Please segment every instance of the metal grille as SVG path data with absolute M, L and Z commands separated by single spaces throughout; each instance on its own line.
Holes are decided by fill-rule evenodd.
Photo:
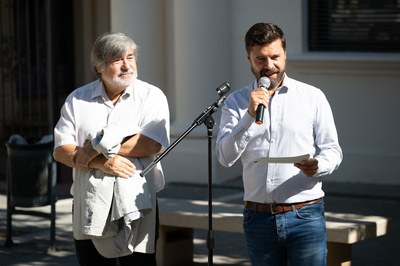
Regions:
M 53 124 L 52 78 L 51 67 L 52 57 L 50 41 L 51 41 L 50 21 L 49 2 L 42 0 L 28 1 L 30 0 L 21 1 L 1 0 L 1 50 L 2 58 L 0 79 L 1 83 L 2 107 L 1 118 L 3 141 L 13 134 L 20 134 L 26 137 L 36 137 L 51 133 Z
M 0 132 L 0 180 L 4 172 L 3 158 L 5 154 L 5 145 L 1 144 L 6 142 L 11 135 L 19 134 L 26 138 L 37 138 L 52 133 L 57 118 L 59 113 L 60 101 L 65 99 L 66 95 L 74 86 L 73 63 L 73 23 L 72 19 L 73 1 L 67 0 L 0 0 Z

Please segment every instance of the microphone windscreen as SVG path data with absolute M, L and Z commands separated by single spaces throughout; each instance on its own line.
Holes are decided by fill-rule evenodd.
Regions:
M 263 87 L 267 89 L 269 89 L 269 88 L 271 84 L 270 80 L 268 79 L 270 78 L 265 77 L 261 77 L 259 80 L 259 87 Z

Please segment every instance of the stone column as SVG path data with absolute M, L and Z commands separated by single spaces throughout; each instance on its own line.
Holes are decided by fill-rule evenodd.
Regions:
M 135 0 L 128 1 L 111 1 L 111 31 L 123 31 L 133 37 L 139 46 L 138 66 L 139 70 L 139 78 L 159 86 L 167 95 L 170 107 L 171 117 L 171 144 L 190 127 L 198 116 L 219 97 L 215 89 L 224 82 L 230 82 L 231 65 L 229 61 L 231 51 L 230 0 L 224 0 L 167 0 L 163 1 L 151 0 L 147 1 Z M 185 138 L 161 161 L 166 174 L 167 183 L 174 181 L 204 183 L 208 183 L 208 150 L 207 127 L 202 124 Z M 215 158 L 215 138 L 214 137 L 212 154 L 213 158 L 212 163 L 213 180 L 218 183 L 233 177 L 241 176 L 241 169 L 221 167 Z M 218 123 L 220 116 L 219 109 L 213 116 Z M 219 125 L 215 124 L 213 130 L 216 137 Z
M 166 4 L 167 52 L 166 66 L 169 94 L 170 107 L 172 116 L 171 131 L 171 142 L 175 140 L 190 127 L 198 116 L 219 97 L 216 91 L 217 87 L 224 82 L 229 82 L 230 64 L 227 60 L 230 56 L 230 22 L 229 1 L 223 1 L 167 0 Z M 208 142 L 206 125 L 202 124 L 198 127 L 177 145 L 165 158 L 163 164 L 168 181 L 177 181 L 203 183 L 208 183 Z M 218 163 L 215 157 L 215 138 L 212 145 L 212 165 L 213 181 L 219 183 L 230 178 L 241 176 L 241 171 L 237 167 L 225 168 Z M 213 116 L 218 124 L 220 116 L 219 109 Z M 220 125 L 216 124 L 213 129 L 214 135 L 216 136 Z

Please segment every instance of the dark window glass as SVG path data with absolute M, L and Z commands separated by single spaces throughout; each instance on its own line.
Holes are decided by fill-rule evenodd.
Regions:
M 341 51 L 364 52 L 400 52 L 400 0 L 308 0 L 308 47 L 310 51 Z

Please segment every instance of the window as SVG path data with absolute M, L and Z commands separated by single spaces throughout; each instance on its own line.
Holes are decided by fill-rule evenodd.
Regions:
M 308 47 L 309 51 L 338 51 L 361 52 L 400 52 L 400 0 L 313 0 L 308 0 Z

